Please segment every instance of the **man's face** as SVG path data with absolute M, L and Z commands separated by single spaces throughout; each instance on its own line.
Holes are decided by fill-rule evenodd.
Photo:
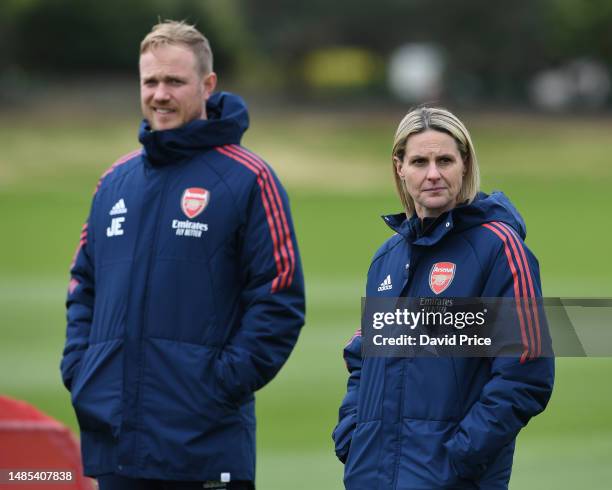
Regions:
M 180 45 L 163 44 L 150 49 L 140 56 L 141 106 L 144 118 L 148 120 L 152 130 L 161 130 L 178 128 L 196 119 L 206 119 L 206 101 L 216 86 L 216 75 L 213 73 L 203 76 L 197 70 L 195 55 L 188 47 Z

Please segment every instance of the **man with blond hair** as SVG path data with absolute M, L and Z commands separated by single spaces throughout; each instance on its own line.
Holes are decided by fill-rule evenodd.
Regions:
M 99 181 L 73 262 L 67 301 L 67 333 L 61 368 L 79 422 L 85 474 L 98 478 L 101 489 L 253 489 L 255 477 L 255 431 L 254 392 L 271 380 L 289 357 L 304 321 L 304 286 L 298 250 L 286 193 L 270 167 L 259 157 L 239 144 L 248 126 L 248 112 L 241 98 L 228 93 L 214 93 L 217 81 L 209 42 L 196 28 L 181 22 L 165 21 L 155 26 L 141 43 L 140 58 L 141 105 L 144 117 L 139 134 L 141 148 L 118 159 Z

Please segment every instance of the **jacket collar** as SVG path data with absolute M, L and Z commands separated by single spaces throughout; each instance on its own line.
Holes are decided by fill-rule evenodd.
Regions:
M 509 225 L 524 239 L 526 235 L 526 228 L 523 219 L 507 197 L 501 192 L 495 192 L 490 195 L 480 192 L 471 203 L 460 205 L 440 215 L 427 229 L 425 233 L 421 233 L 421 226 L 420 219 L 415 215 L 409 218 L 403 213 L 381 216 L 387 225 L 397 233 L 403 236 L 410 243 L 415 245 L 430 246 L 434 245 L 449 233 L 458 232 L 493 221 L 500 221 Z
M 451 211 L 444 213 L 434 220 L 427 224 L 427 228 L 423 230 L 421 219 L 414 215 L 408 220 L 405 213 L 400 213 L 391 215 L 383 216 L 382 217 L 389 227 L 402 236 L 409 242 L 415 245 L 429 246 L 433 245 L 439 241 L 448 233 L 453 229 L 453 209 Z
M 207 102 L 207 119 L 194 120 L 181 127 L 168 130 L 156 131 L 152 130 L 147 120 L 143 120 L 139 129 L 139 139 L 143 146 L 143 153 L 151 164 L 157 166 L 174 164 L 199 152 L 218 146 L 230 144 L 239 144 L 244 133 L 247 129 L 249 124 L 248 112 L 244 101 L 239 97 L 229 93 L 221 92 L 210 97 Z

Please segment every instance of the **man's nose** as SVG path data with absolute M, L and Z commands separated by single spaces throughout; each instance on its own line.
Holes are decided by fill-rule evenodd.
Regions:
M 165 101 L 169 99 L 169 94 L 164 84 L 159 84 L 156 88 L 154 94 L 154 99 L 157 101 Z

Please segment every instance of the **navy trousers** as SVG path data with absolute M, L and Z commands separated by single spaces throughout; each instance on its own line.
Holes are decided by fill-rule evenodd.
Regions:
M 116 475 L 105 475 L 98 478 L 99 489 L 102 490 L 199 490 L 255 490 L 254 482 L 246 481 L 234 481 L 226 483 L 211 481 L 174 481 L 156 480 L 134 479 Z

